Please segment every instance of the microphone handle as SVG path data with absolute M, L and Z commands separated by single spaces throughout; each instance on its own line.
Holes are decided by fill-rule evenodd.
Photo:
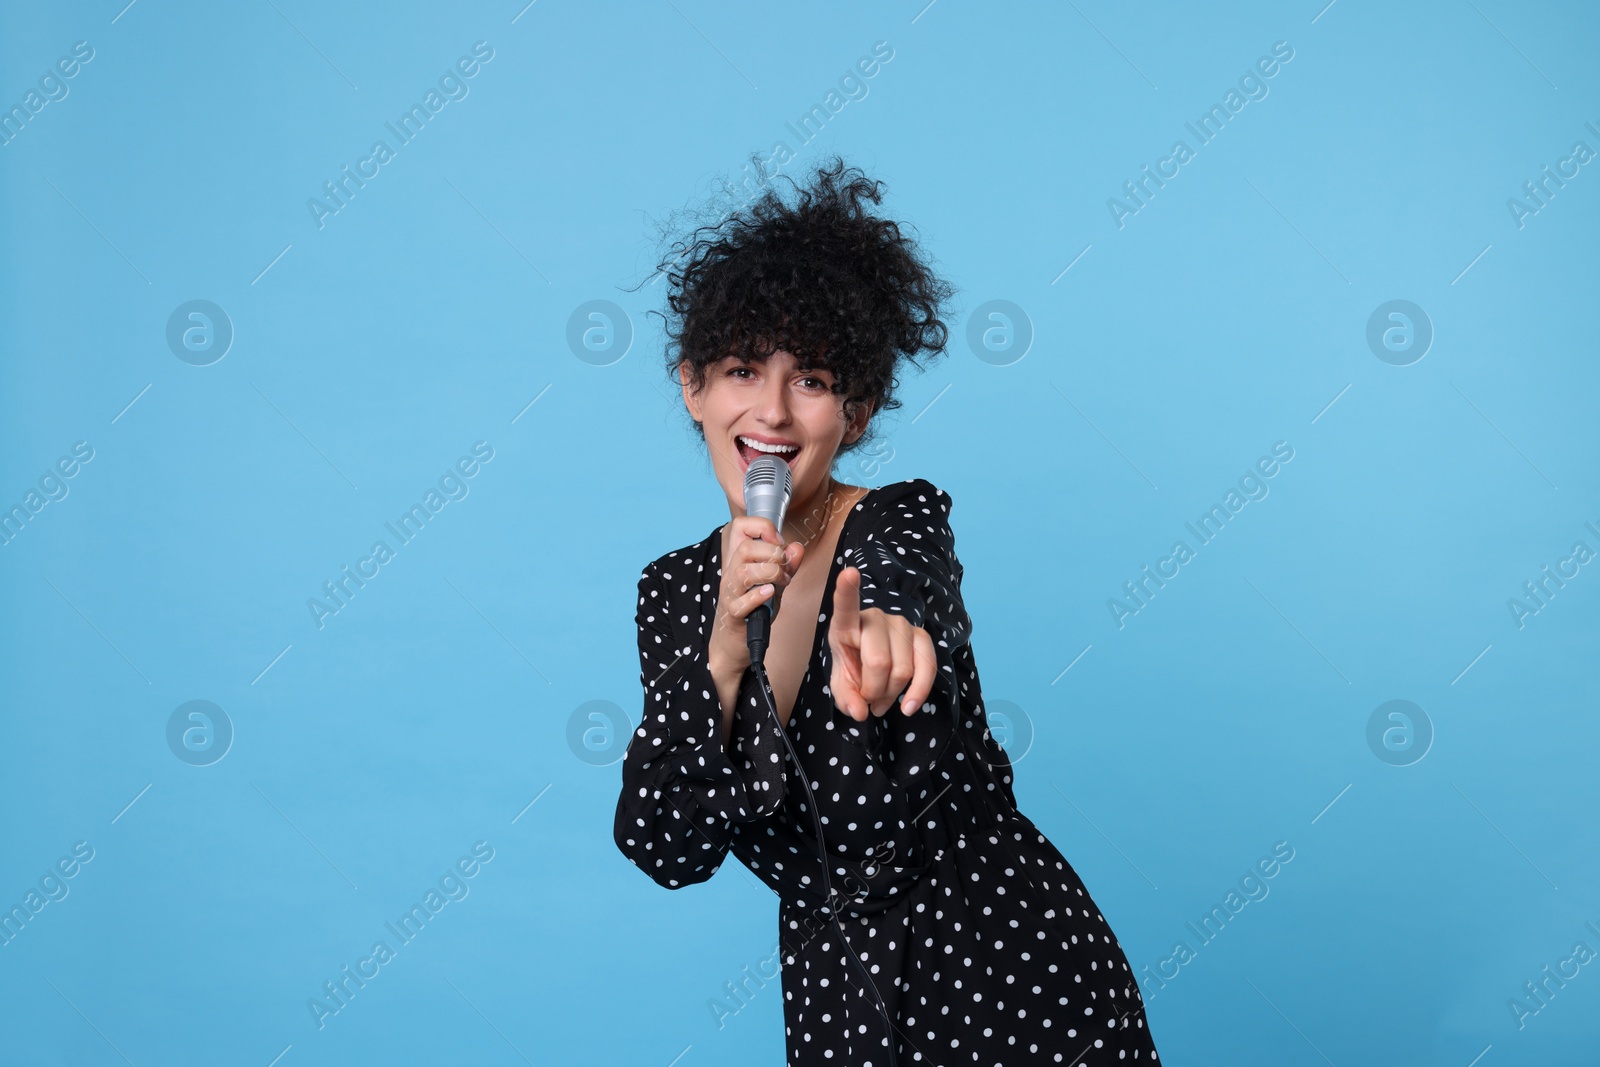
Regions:
M 764 653 L 769 644 L 771 624 L 775 614 L 774 602 L 781 596 L 782 588 L 775 590 L 772 598 L 756 607 L 747 617 L 747 643 L 752 663 L 764 663 Z

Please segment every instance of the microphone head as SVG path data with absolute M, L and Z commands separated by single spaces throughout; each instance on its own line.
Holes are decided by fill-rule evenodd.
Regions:
M 766 517 L 781 534 L 783 519 L 793 491 L 792 475 L 789 466 L 784 460 L 771 455 L 758 457 L 749 464 L 744 481 L 744 504 L 747 515 Z

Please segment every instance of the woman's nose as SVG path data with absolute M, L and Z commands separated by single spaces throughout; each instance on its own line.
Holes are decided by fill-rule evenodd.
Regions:
M 763 421 L 770 425 L 781 425 L 789 421 L 787 383 L 773 375 L 764 383 L 759 406 Z

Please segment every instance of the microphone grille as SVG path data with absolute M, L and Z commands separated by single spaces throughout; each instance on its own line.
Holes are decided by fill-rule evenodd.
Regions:
M 746 473 L 744 485 L 747 495 L 750 490 L 760 487 L 769 486 L 777 487 L 786 497 L 792 493 L 792 473 L 787 463 L 774 457 L 764 456 L 752 461 Z

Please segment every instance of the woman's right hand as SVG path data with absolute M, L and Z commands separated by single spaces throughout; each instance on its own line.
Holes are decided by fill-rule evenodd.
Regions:
M 731 520 L 730 549 L 721 567 L 721 581 L 713 630 L 708 649 L 708 662 L 714 676 L 721 675 L 723 679 L 741 678 L 751 662 L 747 640 L 747 617 L 760 605 L 774 599 L 790 581 L 804 554 L 805 546 L 798 541 L 783 545 L 779 532 L 769 518 L 739 515 Z

